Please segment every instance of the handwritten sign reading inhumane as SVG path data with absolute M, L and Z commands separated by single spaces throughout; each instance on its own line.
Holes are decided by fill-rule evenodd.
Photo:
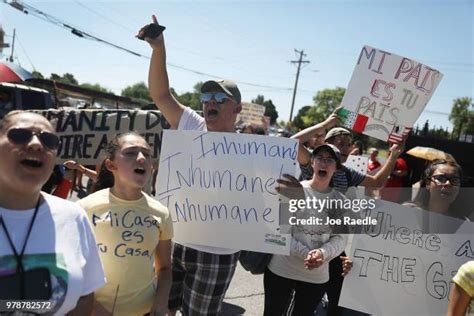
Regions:
M 289 254 L 290 238 L 279 233 L 279 197 L 275 189 L 277 180 L 285 173 L 296 174 L 297 141 L 289 139 L 254 135 L 189 131 L 176 131 L 166 130 L 164 133 L 157 187 L 158 199 L 169 208 L 173 223 L 175 240 L 179 242 L 236 249 L 250 250 L 280 254 Z
M 239 123 L 245 124 L 249 124 L 259 126 L 263 124 L 262 119 L 264 115 L 265 111 L 265 106 L 257 104 L 251 103 L 242 102 L 242 110 L 237 117 L 236 121 Z
M 345 278 L 339 305 L 374 315 L 445 315 L 447 308 L 451 281 L 456 271 L 463 263 L 474 259 L 474 239 L 473 235 L 474 223 L 461 221 L 456 219 L 393 203 L 379 201 L 376 209 L 369 214 L 365 214 L 377 219 L 378 224 L 363 234 L 354 236 L 349 257 L 353 260 L 353 268 Z
M 389 142 L 399 142 L 411 129 L 430 99 L 443 76 L 438 70 L 408 58 L 397 55 L 375 48 L 364 46 L 361 51 L 356 66 L 341 104 L 345 108 L 339 113 L 343 118 L 344 125 L 358 132 Z
M 35 110 L 34 112 L 40 113 L 48 119 L 53 124 L 60 139 L 60 146 L 58 150 L 58 162 L 63 162 L 67 160 L 75 160 L 83 164 L 100 164 L 104 158 L 103 153 L 107 143 L 119 134 L 131 131 L 135 131 L 142 135 L 152 148 L 152 155 L 154 159 L 158 159 L 160 151 L 161 139 L 161 135 L 163 128 L 167 128 L 168 124 L 159 111 L 127 110 L 53 110 L 39 111 Z

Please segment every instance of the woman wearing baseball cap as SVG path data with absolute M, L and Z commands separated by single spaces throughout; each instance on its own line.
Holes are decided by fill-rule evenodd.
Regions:
M 329 280 L 329 261 L 340 254 L 345 248 L 347 241 L 343 235 L 338 233 L 342 227 L 327 223 L 328 218 L 334 219 L 340 217 L 340 209 L 325 207 L 321 209 L 314 208 L 314 204 L 298 210 L 289 215 L 295 217 L 300 221 L 289 220 L 292 235 L 290 256 L 274 255 L 264 275 L 265 303 L 264 315 L 282 315 L 289 307 L 293 290 L 295 294 L 293 315 L 304 316 L 313 314 L 326 289 L 326 284 Z M 344 195 L 335 190 L 331 186 L 331 179 L 336 170 L 341 167 L 340 151 L 333 145 L 325 144 L 314 149 L 311 160 L 311 164 L 314 172 L 312 179 L 300 183 L 293 177 L 285 174 L 286 179 L 280 179 L 278 191 L 282 194 L 288 195 L 286 189 L 293 189 L 304 188 L 304 193 L 300 199 L 309 200 L 336 200 L 345 199 Z M 314 224 L 304 224 L 310 222 L 311 218 L 319 218 L 321 222 Z

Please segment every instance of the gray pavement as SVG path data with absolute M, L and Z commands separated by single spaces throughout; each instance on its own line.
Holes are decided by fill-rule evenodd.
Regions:
M 229 316 L 240 315 L 262 315 L 263 311 L 264 301 L 263 278 L 263 274 L 259 275 L 253 275 L 249 272 L 244 270 L 239 263 L 224 300 L 223 315 Z
M 264 300 L 263 279 L 263 274 L 259 275 L 253 275 L 249 272 L 244 270 L 239 263 L 225 298 L 222 313 L 223 316 L 234 316 L 241 315 L 256 316 L 263 315 Z M 326 316 L 325 311 L 320 304 L 315 314 L 319 316 Z

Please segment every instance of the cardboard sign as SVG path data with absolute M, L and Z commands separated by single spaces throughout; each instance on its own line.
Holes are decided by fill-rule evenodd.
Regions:
M 242 102 L 242 110 L 237 117 L 236 122 L 238 122 L 238 124 L 249 124 L 257 126 L 259 126 L 263 125 L 262 118 L 264 116 L 265 110 L 265 106 L 257 104 L 252 103 Z
M 376 209 L 371 211 L 370 216 L 378 221 L 376 228 L 365 230 L 366 234 L 354 235 L 349 256 L 353 261 L 352 269 L 345 279 L 339 305 L 374 315 L 445 315 L 447 310 L 451 281 L 455 273 L 462 264 L 474 258 L 474 223 L 460 220 L 410 207 L 378 200 Z
M 160 154 L 161 136 L 163 129 L 169 126 L 159 111 L 127 110 L 46 110 L 45 111 L 31 110 L 44 116 L 53 124 L 60 139 L 60 146 L 58 150 L 58 164 L 68 160 L 74 160 L 89 165 L 100 164 L 104 158 L 103 151 L 106 147 L 107 143 L 119 134 L 131 131 L 135 131 L 142 135 L 152 148 L 152 155 L 154 159 L 158 159 Z
M 443 76 L 439 71 L 416 61 L 375 48 L 364 46 L 361 51 L 356 66 L 341 104 L 344 108 L 338 113 L 342 118 L 344 126 L 360 133 L 386 141 L 396 143 L 401 141 L 404 135 L 410 131 L 430 99 Z
M 180 242 L 242 250 L 249 250 L 289 255 L 290 237 L 279 233 L 279 196 L 275 190 L 276 180 L 286 173 L 295 175 L 297 167 L 297 141 L 292 139 L 230 133 L 218 133 L 194 131 L 183 131 L 165 130 L 163 136 L 163 141 L 156 193 L 159 201 L 168 207 L 173 220 L 174 240 Z

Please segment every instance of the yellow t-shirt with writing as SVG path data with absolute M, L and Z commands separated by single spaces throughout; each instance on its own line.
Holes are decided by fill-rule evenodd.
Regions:
M 109 311 L 114 310 L 114 315 L 142 315 L 149 312 L 155 295 L 155 283 L 156 277 L 153 267 L 155 249 L 160 240 L 170 240 L 173 236 L 172 222 L 168 209 L 156 200 L 145 194 L 139 200 L 129 201 L 120 199 L 113 195 L 109 189 L 103 189 L 90 195 L 78 202 L 86 211 L 95 233 L 101 259 L 107 280 L 107 284 L 95 292 L 95 298 Z

